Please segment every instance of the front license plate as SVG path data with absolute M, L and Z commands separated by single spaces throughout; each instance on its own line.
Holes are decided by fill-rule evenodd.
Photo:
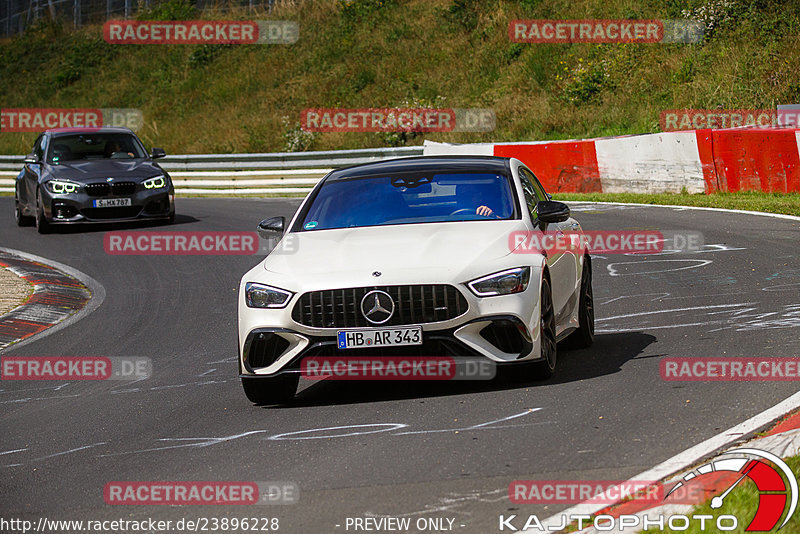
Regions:
M 132 206 L 131 198 L 112 198 L 110 199 L 99 199 L 93 200 L 93 207 L 111 207 Z
M 422 328 L 418 326 L 414 327 L 354 330 L 344 331 L 338 331 L 337 336 L 337 348 L 342 349 L 385 347 L 389 346 L 422 345 Z

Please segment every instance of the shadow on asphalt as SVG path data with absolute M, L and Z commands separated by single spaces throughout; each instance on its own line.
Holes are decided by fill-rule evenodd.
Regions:
M 603 376 L 619 372 L 624 364 L 638 355 L 648 346 L 656 341 L 656 337 L 648 334 L 626 333 L 597 335 L 594 344 L 588 349 L 569 350 L 563 343 L 558 345 L 558 362 L 556 372 L 550 379 L 542 380 L 536 376 L 536 369 L 529 365 L 506 366 L 498 369 L 498 375 L 495 379 L 488 381 L 359 381 L 327 380 L 318 381 L 299 392 L 291 402 L 282 406 L 264 407 L 272 409 L 336 405 L 435 397 L 517 389 L 524 387 L 544 387 Z M 305 386 L 308 381 L 301 378 L 300 387 Z
M 133 230 L 160 227 L 168 229 L 184 224 L 191 224 L 200 222 L 200 220 L 188 215 L 176 214 L 174 223 L 170 224 L 164 220 L 152 220 L 142 219 L 129 221 L 101 223 L 65 224 L 64 225 L 54 224 L 50 227 L 50 233 L 55 234 L 67 234 L 90 233 L 114 231 Z

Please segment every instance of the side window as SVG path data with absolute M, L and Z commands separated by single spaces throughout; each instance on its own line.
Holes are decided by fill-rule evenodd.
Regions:
M 534 216 L 536 205 L 540 199 L 538 196 L 536 189 L 534 185 L 535 177 L 524 169 L 520 168 L 519 170 L 521 183 L 527 206 L 531 216 Z
M 34 145 L 33 152 L 32 152 L 39 161 L 41 161 L 44 159 L 43 144 L 44 136 L 40 135 L 37 139 Z
M 537 197 L 541 200 L 550 200 L 550 198 L 539 181 L 535 176 L 531 175 L 533 178 L 532 182 L 535 189 L 537 193 Z

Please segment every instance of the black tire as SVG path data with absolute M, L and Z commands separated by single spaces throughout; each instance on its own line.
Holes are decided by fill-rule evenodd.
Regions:
M 536 372 L 539 377 L 543 379 L 549 378 L 555 373 L 557 362 L 557 348 L 555 319 L 550 284 L 547 278 L 543 278 L 540 299 L 540 347 L 542 360 L 536 363 Z
M 15 194 L 15 209 L 14 214 L 15 220 L 17 225 L 21 227 L 29 226 L 34 224 L 35 219 L 32 217 L 23 215 L 21 208 L 17 199 L 16 192 Z
M 295 395 L 299 381 L 299 375 L 295 374 L 288 374 L 275 377 L 263 378 L 242 378 L 242 386 L 247 397 L 250 401 L 257 405 L 267 405 L 282 404 L 291 400 Z
M 46 234 L 50 232 L 50 223 L 46 219 L 44 214 L 44 210 L 42 204 L 41 192 L 37 191 L 36 213 L 35 222 L 36 227 L 39 234 Z
M 577 348 L 585 348 L 589 347 L 593 344 L 595 335 L 595 325 L 592 280 L 591 262 L 590 257 L 586 255 L 581 283 L 579 306 L 579 328 L 573 333 L 569 337 L 570 346 Z

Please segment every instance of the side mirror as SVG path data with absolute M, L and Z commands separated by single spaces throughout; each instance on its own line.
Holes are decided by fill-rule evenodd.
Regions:
M 536 208 L 539 220 L 545 223 L 554 223 L 566 221 L 570 215 L 570 209 L 566 204 L 556 201 L 540 201 Z
M 258 225 L 257 230 L 258 233 L 261 238 L 268 240 L 275 237 L 275 234 L 282 235 L 285 227 L 285 218 L 281 216 L 279 217 L 274 217 L 262 220 Z
M 27 156 L 24 159 L 24 163 L 27 164 L 34 164 L 39 163 L 38 159 L 32 154 Z
M 156 159 L 164 157 L 167 155 L 165 151 L 161 148 L 158 148 L 154 147 L 153 149 L 152 147 L 151 157 L 152 159 Z

